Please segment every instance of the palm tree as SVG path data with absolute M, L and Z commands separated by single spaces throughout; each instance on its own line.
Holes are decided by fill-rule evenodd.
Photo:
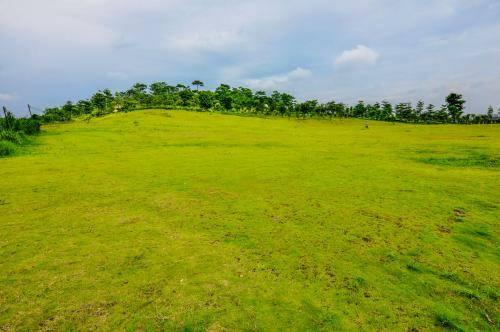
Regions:
M 196 86 L 196 87 L 197 92 L 200 86 L 203 87 L 204 85 L 204 83 L 202 81 L 198 80 L 194 80 L 192 83 L 192 85 Z

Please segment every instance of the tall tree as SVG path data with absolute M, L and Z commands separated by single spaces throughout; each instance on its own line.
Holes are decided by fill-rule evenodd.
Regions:
M 365 116 L 366 108 L 364 101 L 360 100 L 356 106 L 355 106 L 353 110 L 354 112 L 354 116 L 359 118 Z
M 147 87 L 147 85 L 143 83 L 137 83 L 133 85 L 132 89 L 135 93 L 139 94 L 143 93 L 146 93 Z
M 198 80 L 194 80 L 191 84 L 195 86 L 196 86 L 196 91 L 200 90 L 199 89 L 199 87 L 203 87 L 204 85 L 204 83 L 202 81 Z
M 72 102 L 71 101 L 67 101 L 65 105 L 62 108 L 63 112 L 66 114 L 67 114 L 68 119 L 71 120 L 72 117 L 74 112 L 74 106 Z
M 423 115 L 424 120 L 427 121 L 434 121 L 436 116 L 435 107 L 433 104 L 429 104 L 426 109 L 426 111 Z
M 154 96 L 156 96 L 168 93 L 168 85 L 164 82 L 156 82 L 151 84 L 150 84 L 149 88 L 151 92 Z
M 461 116 L 463 114 L 465 101 L 462 96 L 462 95 L 455 93 L 450 93 L 446 98 L 446 104 L 449 116 L 452 118 L 453 122 L 458 123 Z
M 92 103 L 87 100 L 79 100 L 76 105 L 77 113 L 80 114 L 90 114 L 92 110 Z
M 229 85 L 225 84 L 221 84 L 215 91 L 216 98 L 219 102 L 222 107 L 227 111 L 231 110 L 233 107 L 233 99 L 231 89 Z
M 424 103 L 422 100 L 419 100 L 416 106 L 415 111 L 415 118 L 417 122 L 420 121 L 422 114 L 423 113 L 425 104 Z
M 490 122 L 491 123 L 492 123 L 494 110 L 492 106 L 489 106 L 487 112 L 487 116 Z
M 439 110 L 436 115 L 436 119 L 440 122 L 446 123 L 447 121 L 448 123 L 449 115 L 448 108 L 446 104 L 443 104 Z
M 393 118 L 393 107 L 391 103 L 385 100 L 381 102 L 383 103 L 382 104 L 381 119 L 384 120 L 389 120 Z
M 93 95 L 90 100 L 92 104 L 92 106 L 98 110 L 101 113 L 105 111 L 107 105 L 106 104 L 106 95 L 101 91 L 99 91 Z
M 412 119 L 413 110 L 411 104 L 412 103 L 400 103 L 396 105 L 396 116 L 397 120 L 402 121 L 408 121 Z

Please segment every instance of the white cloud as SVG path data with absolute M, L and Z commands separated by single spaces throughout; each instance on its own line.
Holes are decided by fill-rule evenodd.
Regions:
M 9 102 L 9 101 L 13 101 L 17 99 L 17 95 L 16 94 L 8 93 L 0 93 L 0 101 Z
M 374 65 L 377 61 L 380 55 L 376 51 L 370 48 L 363 45 L 358 45 L 356 48 L 349 50 L 344 51 L 341 55 L 336 58 L 335 63 L 337 65 Z
M 252 88 L 268 90 L 280 88 L 289 83 L 298 81 L 309 78 L 313 74 L 310 70 L 299 67 L 287 73 L 278 75 L 274 75 L 261 78 L 253 79 L 248 79 L 244 80 L 245 84 Z

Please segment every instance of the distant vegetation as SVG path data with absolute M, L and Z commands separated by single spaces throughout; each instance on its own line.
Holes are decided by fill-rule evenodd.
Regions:
M 244 87 L 232 88 L 228 85 L 222 84 L 213 91 L 198 89 L 204 86 L 203 82 L 196 80 L 191 83 L 196 89 L 180 84 L 173 86 L 163 82 L 158 82 L 148 85 L 139 82 L 127 91 L 113 93 L 108 89 L 97 92 L 88 99 L 79 101 L 75 103 L 69 101 L 63 106 L 46 109 L 40 119 L 46 122 L 70 120 L 72 116 L 78 116 L 83 115 L 87 117 L 99 116 L 114 112 L 126 112 L 139 109 L 158 108 L 224 112 L 260 115 L 272 115 L 305 118 L 312 117 L 340 117 L 345 118 L 349 117 L 378 120 L 417 123 L 470 123 L 482 124 L 500 122 L 492 106 L 487 110 L 487 114 L 464 114 L 464 107 L 465 101 L 460 94 L 452 93 L 445 99 L 445 103 L 439 107 L 419 101 L 414 108 L 411 103 L 401 103 L 394 105 L 384 100 L 380 103 L 368 104 L 362 101 L 353 106 L 333 101 L 322 104 L 315 100 L 299 102 L 292 95 L 275 91 L 269 95 L 263 91 L 256 92 Z
M 353 118 L 414 123 L 442 123 L 481 124 L 500 123 L 500 108 L 496 115 L 493 107 L 489 107 L 486 114 L 464 114 L 465 102 L 461 94 L 452 93 L 446 97 L 444 104 L 438 108 L 431 104 L 426 105 L 420 100 L 414 108 L 411 103 L 401 103 L 394 105 L 386 101 L 380 103 L 368 104 L 361 100 L 353 106 L 333 101 L 321 104 L 316 100 L 298 102 L 294 96 L 276 91 L 269 95 L 264 91 L 254 91 L 243 87 L 233 88 L 228 85 L 222 84 L 213 91 L 199 89 L 205 85 L 202 81 L 196 80 L 191 83 L 196 89 L 180 84 L 173 86 L 161 81 L 148 85 L 139 82 L 127 91 L 112 93 L 108 88 L 97 92 L 88 99 L 81 100 L 75 103 L 68 101 L 64 106 L 45 109 L 42 115 L 35 114 L 28 118 L 16 119 L 12 113 L 4 109 L 4 118 L 0 120 L 0 156 L 10 155 L 15 151 L 16 145 L 25 143 L 25 135 L 31 135 L 39 132 L 41 123 L 60 122 L 68 121 L 77 116 L 88 120 L 92 118 L 116 112 L 128 112 L 141 109 L 159 108 L 164 109 L 178 109 L 267 116 L 275 116 L 303 118 Z
M 15 118 L 15 116 L 4 108 L 3 112 L 4 118 L 0 120 L 0 157 L 9 155 L 13 153 L 18 145 L 23 145 L 26 141 L 26 135 L 32 135 L 38 133 L 40 130 L 40 120 L 33 118 Z

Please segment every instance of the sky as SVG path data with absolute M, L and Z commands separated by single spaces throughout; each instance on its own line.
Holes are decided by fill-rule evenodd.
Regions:
M 137 82 L 151 83 L 157 81 L 188 84 L 196 79 L 203 81 L 206 87 L 213 89 L 221 83 L 269 91 L 277 90 L 294 94 L 299 100 L 316 99 L 323 102 L 331 100 L 349 103 L 365 101 L 415 102 L 420 99 L 440 106 L 449 92 L 464 94 L 468 113 L 484 113 L 490 104 L 496 109 L 500 107 L 500 0 L 256 0 L 250 1 L 228 0 L 140 0 L 0 0 L 0 105 L 5 105 L 19 115 L 26 114 L 28 102 L 40 109 L 86 98 L 99 89 L 124 90 Z

